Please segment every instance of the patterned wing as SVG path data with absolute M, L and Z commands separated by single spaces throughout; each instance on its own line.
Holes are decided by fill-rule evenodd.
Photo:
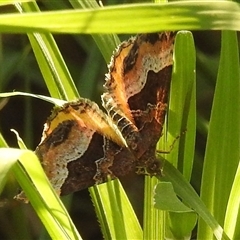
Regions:
M 119 119 L 125 119 L 125 125 L 128 130 L 123 134 L 130 149 L 134 152 L 136 157 L 139 158 L 150 148 L 155 147 L 158 140 L 160 138 L 164 121 L 168 98 L 168 94 L 170 85 L 173 60 L 173 47 L 175 34 L 171 32 L 165 32 L 161 33 L 142 34 L 123 43 L 118 49 L 116 53 L 113 57 L 109 69 L 109 73 L 106 77 L 105 87 L 107 91 L 102 97 L 104 105 L 115 122 L 119 127 Z M 119 128 L 121 132 L 123 128 L 121 124 Z M 116 118 L 116 115 L 121 117 Z
M 124 140 L 118 135 L 118 131 L 111 122 L 111 120 L 100 110 L 96 104 L 86 99 L 81 99 L 77 101 L 68 103 L 59 109 L 55 109 L 45 125 L 43 137 L 41 142 L 35 150 L 47 175 L 55 189 L 58 193 L 63 195 L 89 187 L 96 183 L 100 183 L 106 181 L 106 176 L 111 173 L 110 167 L 113 165 L 113 160 L 118 158 L 121 149 L 121 156 L 129 155 L 129 151 L 126 149 Z M 113 167 L 114 171 L 112 173 L 113 177 L 124 174 L 122 168 L 126 169 L 126 173 L 131 170 L 131 156 L 129 156 L 130 161 L 121 163 L 120 169 Z

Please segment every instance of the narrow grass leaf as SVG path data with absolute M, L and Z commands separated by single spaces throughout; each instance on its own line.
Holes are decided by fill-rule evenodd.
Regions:
M 225 239 L 225 240 L 229 239 L 228 237 L 216 220 L 211 214 L 198 195 L 188 181 L 186 181 L 180 172 L 175 168 L 167 161 L 164 164 L 164 168 L 163 177 L 160 177 L 160 180 L 163 181 L 171 182 L 177 195 L 182 199 L 185 204 L 186 204 L 196 212 L 203 220 L 208 225 L 209 225 L 216 238 L 216 239 L 220 240 L 221 239 Z
M 14 149 L 8 148 L 1 148 L 0 153 L 1 161 L 7 163 L 7 164 L 15 162 L 11 169 L 13 171 L 14 175 L 25 193 L 27 198 L 31 203 L 36 212 L 41 220 L 44 224 L 50 235 L 54 239 L 81 239 L 69 217 L 67 212 L 59 199 L 45 175 L 43 171 L 39 161 L 35 154 L 31 151 L 27 150 Z M 21 196 L 25 197 L 23 193 Z M 28 175 L 24 172 L 27 171 Z
M 0 6 L 11 5 L 15 4 L 14 3 L 14 1 L 12 0 L 5 0 L 1 2 L 0 1 Z M 19 3 L 29 2 L 33 0 L 18 0 Z
M 194 228 L 197 222 L 197 220 L 198 218 L 196 213 L 192 211 L 190 212 L 179 213 L 175 212 L 168 212 L 168 229 L 171 231 L 168 231 L 169 235 L 170 235 L 169 238 L 174 239 L 191 239 L 192 235 L 192 231 Z M 178 225 L 178 228 L 176 228 L 176 225 Z
M 168 134 L 167 138 L 169 143 L 173 143 L 171 153 L 165 157 L 178 168 L 183 174 L 186 179 L 189 180 L 191 176 L 193 163 L 195 147 L 196 123 L 196 75 L 196 57 L 193 37 L 190 31 L 180 31 L 176 36 L 174 60 L 174 66 L 172 78 L 169 107 L 170 109 L 167 120 Z
M 37 98 L 51 103 L 58 106 L 61 106 L 66 103 L 66 101 L 50 97 L 42 95 L 29 93 L 22 92 L 16 91 L 17 92 L 12 92 L 0 93 L 0 98 L 4 98 L 16 96 L 25 96 Z
M 19 148 L 22 149 L 27 149 L 27 148 L 21 137 L 19 135 L 17 131 L 13 129 L 10 130 L 16 135 Z
M 240 162 L 238 168 L 238 169 L 234 180 L 229 199 L 228 203 L 227 208 L 224 225 L 225 232 L 226 231 L 231 239 L 240 239 L 240 192 Z
M 63 59 L 57 46 L 54 39 L 51 34 L 44 34 L 34 33 L 32 34 L 28 34 L 29 39 L 33 49 L 37 61 L 51 95 L 51 96 L 62 99 L 67 100 L 72 100 L 80 97 L 79 96 L 70 74 Z M 27 12 L 39 12 L 37 4 L 33 2 L 29 3 L 25 3 L 21 5 L 16 4 L 17 8 L 23 15 Z
M 96 214 L 100 224 L 101 230 L 102 233 L 105 239 L 111 239 L 112 237 L 111 230 L 111 226 L 113 229 L 112 223 L 109 221 L 108 220 L 107 214 L 105 214 L 105 209 L 108 207 L 105 205 L 103 205 L 102 201 L 102 197 L 101 193 L 98 189 L 98 187 L 92 187 L 94 188 L 90 188 L 89 190 L 93 204 L 95 208 Z M 109 211 L 111 211 L 110 208 Z
M 96 9 L 54 11 L 42 13 L 16 14 L 5 14 L 0 16 L 0 32 L 31 32 L 80 33 L 138 33 L 153 32 L 167 30 L 176 30 L 187 29 L 192 30 L 217 29 L 240 30 L 240 4 L 230 1 L 177 1 L 164 4 L 153 4 L 149 3 L 143 4 L 133 4 L 107 7 Z
M 105 235 L 103 236 L 106 240 L 110 233 L 110 239 L 142 239 L 142 231 L 140 225 L 132 207 L 118 179 L 113 181 L 109 181 L 105 184 L 98 185 L 93 187 L 93 191 L 90 192 L 96 208 L 96 212 L 99 218 L 102 230 Z M 99 203 L 105 203 L 100 205 Z M 95 205 L 98 204 L 98 207 Z
M 159 182 L 159 179 L 147 176 L 145 177 L 144 194 L 144 212 L 143 229 L 144 239 L 164 239 L 165 213 L 164 211 L 160 211 L 153 206 L 154 190 L 156 186 Z
M 6 183 L 8 175 L 10 170 L 13 165 L 17 160 L 16 158 L 12 157 L 12 151 L 8 150 L 8 151 L 4 148 L 0 148 L 0 193 L 1 193 Z
M 0 148 L 4 147 L 8 147 L 8 146 L 4 138 L 0 132 Z
M 240 154 L 239 147 L 236 146 L 240 144 L 240 113 L 239 114 L 240 109 L 239 105 L 240 105 L 240 81 L 239 58 L 239 52 L 237 38 L 235 34 L 231 33 L 232 35 L 230 39 L 232 42 L 228 43 L 228 40 L 225 40 L 227 45 L 231 43 L 232 47 L 229 51 L 230 56 L 226 56 L 231 59 L 231 63 L 221 63 L 226 64 L 232 65 L 227 73 L 233 71 L 229 77 L 229 80 L 234 82 L 232 87 L 237 87 L 234 93 L 235 95 L 233 101 L 237 102 L 234 104 L 233 102 L 231 103 L 237 106 L 234 110 L 233 108 L 232 111 L 237 111 L 232 113 L 232 118 L 234 118 L 235 125 L 236 129 L 231 130 L 237 132 L 232 136 L 233 132 L 230 132 L 231 136 L 231 141 L 236 142 L 232 148 L 232 151 L 236 151 L 236 154 Z M 240 162 L 238 162 L 238 166 L 231 189 L 230 195 L 228 201 L 226 213 L 225 217 L 224 228 L 228 234 L 230 238 L 235 239 L 240 239 Z M 236 163 L 239 160 L 235 159 Z M 238 156 L 234 154 L 236 158 Z
M 239 67 L 239 62 L 237 37 L 235 32 L 226 31 L 222 33 L 222 41 L 221 52 L 218 75 L 215 90 L 214 98 L 209 126 L 209 130 L 206 149 L 201 189 L 201 196 L 208 208 L 222 226 L 223 225 L 229 196 L 237 169 L 239 163 L 240 149 L 240 87 L 239 82 L 240 78 Z M 208 227 L 200 220 L 198 230 L 200 239 L 210 239 L 212 234 Z

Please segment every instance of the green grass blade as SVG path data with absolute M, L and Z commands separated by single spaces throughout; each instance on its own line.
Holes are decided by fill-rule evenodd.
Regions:
M 54 39 L 51 34 L 44 34 L 34 33 L 32 34 L 28 34 L 29 39 L 37 61 L 48 88 L 51 95 L 56 98 L 60 98 L 66 100 L 72 100 L 80 97 L 79 95 L 64 61 L 56 44 Z M 25 3 L 21 5 L 17 5 L 17 8 L 21 13 L 26 12 L 40 12 L 35 2 Z
M 100 222 L 102 231 L 105 239 L 142 239 L 142 230 L 132 207 L 121 185 L 119 180 L 114 180 L 103 184 L 93 187 L 90 192 L 95 206 L 97 215 Z
M 170 154 L 166 156 L 169 161 L 181 171 L 186 179 L 190 180 L 192 169 L 195 145 L 196 123 L 196 73 L 196 57 L 193 37 L 191 33 L 186 31 L 181 31 L 177 34 L 175 46 L 175 58 L 172 81 L 170 96 L 168 120 L 167 124 L 168 128 L 168 143 L 175 142 Z
M 6 142 L 4 138 L 0 132 L 0 148 L 3 147 L 8 147 Z
M 238 168 L 234 181 L 231 191 L 228 203 L 227 208 L 224 225 L 225 232 L 226 231 L 231 239 L 240 239 L 240 199 L 239 195 L 240 189 L 240 163 L 238 167 Z
M 232 187 L 228 202 L 227 207 L 224 225 L 225 230 L 228 234 L 230 238 L 235 239 L 239 239 L 240 237 L 240 194 L 239 196 L 240 188 L 240 162 L 238 166 L 238 167 Z M 239 60 L 238 53 L 239 51 L 236 51 L 236 54 L 233 59 L 234 63 L 234 71 L 236 78 L 240 76 L 239 69 Z M 233 38 L 234 49 L 236 46 L 236 50 L 237 50 L 237 45 L 235 35 Z M 240 115 L 239 112 L 236 112 L 236 121 L 239 120 Z M 240 105 L 239 92 L 237 96 L 236 94 L 237 99 L 235 100 L 239 102 Z M 236 123 L 238 128 L 236 131 L 237 133 L 239 130 L 239 123 Z M 238 82 L 238 88 L 239 86 L 239 80 Z M 237 78 L 236 81 L 236 86 L 237 84 Z M 228 56 L 231 57 L 233 56 Z
M 57 106 L 61 106 L 66 103 L 66 101 L 50 97 L 42 95 L 35 94 L 23 92 L 21 92 L 15 91 L 17 92 L 12 92 L 0 93 L 0 98 L 6 98 L 16 96 L 23 96 L 32 97 L 43 100 L 47 102 L 51 103 Z
M 156 177 L 152 178 L 148 176 L 145 177 L 144 196 L 144 211 L 143 230 L 144 238 L 142 239 L 164 239 L 165 214 L 165 212 L 157 210 L 157 209 L 153 207 L 154 188 L 159 182 L 159 181 Z
M 192 235 L 192 231 L 194 228 L 196 224 L 198 218 L 196 213 L 194 212 L 176 213 L 178 212 L 169 212 L 169 227 L 171 230 L 171 231 L 173 238 L 178 239 L 191 239 Z M 178 228 L 175 227 L 179 224 L 179 226 Z M 178 223 L 183 223 L 185 224 L 180 224 Z
M 11 5 L 13 4 L 13 1 L 11 0 L 5 0 L 1 2 L 0 1 L 0 6 Z M 18 0 L 19 3 L 29 2 L 32 0 Z
M 164 165 L 164 168 L 163 177 L 160 178 L 161 181 L 164 181 L 171 182 L 177 195 L 182 199 L 185 204 L 186 204 L 195 211 L 212 230 L 215 236 L 218 240 L 222 239 L 229 240 L 228 236 L 226 234 L 223 230 L 222 228 L 216 220 L 211 214 L 198 195 L 188 181 L 185 180 L 180 172 L 175 168 L 167 161 L 166 161 Z M 198 239 L 208 239 L 206 238 L 199 238 L 199 236 L 198 235 Z
M 0 155 L 0 193 L 1 193 L 6 183 L 8 176 L 9 172 L 11 168 L 15 162 L 15 159 L 10 158 L 8 159 L 6 155 L 8 153 L 2 153 L 4 154 Z M 2 136 L 1 135 L 1 139 L 4 141 L 2 138 Z M 0 149 L 1 151 L 1 147 Z
M 174 164 L 187 180 L 190 181 L 192 171 L 195 146 L 196 122 L 196 84 L 195 82 L 196 78 L 195 74 L 196 64 L 196 57 L 193 37 L 191 33 L 187 31 L 180 31 L 176 37 L 174 60 L 174 65 L 170 97 L 168 120 L 167 124 L 168 130 L 168 134 L 167 138 L 169 143 L 175 142 L 170 154 L 165 157 Z M 180 218 L 180 214 L 175 214 L 173 213 L 169 215 L 168 221 L 171 226 L 171 232 L 172 234 L 168 233 L 170 238 L 174 234 L 177 237 L 183 238 L 191 235 L 196 219 L 192 217 L 195 214 L 183 213 L 181 217 L 186 221 L 176 221 L 175 218 Z M 183 225 L 188 222 L 188 227 Z
M 207 142 L 201 190 L 201 197 L 209 209 L 221 225 L 224 223 L 225 213 L 230 192 L 239 162 L 240 150 L 239 146 L 240 144 L 240 92 L 239 80 L 240 80 L 237 37 L 235 32 L 222 32 L 222 44 L 220 62 L 212 109 Z M 207 239 L 211 238 L 211 232 L 207 226 L 201 221 L 199 223 L 199 238 L 203 239 Z
M 167 30 L 176 30 L 187 29 L 192 30 L 217 29 L 240 30 L 240 4 L 230 1 L 179 1 L 163 4 L 153 4 L 149 3 L 143 4 L 136 4 L 116 6 L 107 7 L 91 10 L 74 10 L 54 11 L 42 13 L 35 13 L 19 15 L 20 14 L 5 14 L 0 16 L 0 32 L 47 32 L 70 33 L 129 33 L 150 32 Z
M 60 200 L 56 195 L 44 173 L 41 166 L 39 161 L 36 156 L 32 151 L 26 150 L 15 149 L 7 148 L 0 148 L 0 154 L 1 162 L 6 164 L 6 166 L 12 165 L 12 170 L 16 178 L 36 212 L 48 231 L 50 235 L 53 239 L 81 239 L 72 222 L 69 217 L 67 212 Z M 29 174 L 27 176 L 25 171 Z
M 31 238 L 31 234 L 29 233 L 29 229 L 26 228 L 27 222 L 26 218 L 25 217 L 25 213 L 22 208 L 17 210 L 15 207 L 13 211 L 7 213 L 7 215 L 8 219 L 12 219 L 12 222 L 11 222 L 14 227 L 14 231 L 11 231 L 11 233 L 9 233 L 10 238 L 14 239 L 17 235 L 18 237 L 19 238 L 25 239 L 29 239 Z M 9 158 L 12 154 L 11 150 L 5 152 L 4 150 L 4 154 L 0 154 L 0 194 L 3 188 L 6 188 L 3 190 L 5 190 L 9 187 L 4 185 L 6 182 L 8 185 L 9 177 L 9 172 L 11 171 L 11 167 L 15 164 L 16 160 L 15 158 Z M 6 148 L 4 149 L 8 148 L 8 146 L 6 142 L 1 133 L 0 134 L 0 152 L 2 151 L 1 149 Z

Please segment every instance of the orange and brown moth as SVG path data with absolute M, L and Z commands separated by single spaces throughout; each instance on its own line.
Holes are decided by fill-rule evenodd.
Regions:
M 102 96 L 103 107 L 106 109 L 106 113 L 99 109 L 97 104 L 87 99 L 80 99 L 66 104 L 61 107 L 55 108 L 45 125 L 42 139 L 35 151 L 50 181 L 57 192 L 62 195 L 68 194 L 106 181 L 109 174 L 112 178 L 119 177 L 133 171 L 145 170 L 151 174 L 160 174 L 160 166 L 155 157 L 156 144 L 161 135 L 167 107 L 173 61 L 173 47 L 175 34 L 171 32 L 160 32 L 162 33 L 141 34 L 121 44 L 113 54 L 109 68 L 109 72 L 106 76 L 105 92 Z

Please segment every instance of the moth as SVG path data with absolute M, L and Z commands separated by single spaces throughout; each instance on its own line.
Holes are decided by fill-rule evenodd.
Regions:
M 42 139 L 35 152 L 39 158 L 44 170 L 55 190 L 62 196 L 107 181 L 107 177 L 116 178 L 127 174 L 133 171 L 141 172 L 146 171 L 152 174 L 160 174 L 161 167 L 155 156 L 155 149 L 162 132 L 167 106 L 173 61 L 173 50 L 175 33 L 171 32 L 160 32 L 162 33 L 140 34 L 122 43 L 115 51 L 112 57 L 104 86 L 105 90 L 102 96 L 102 104 L 106 111 L 102 111 L 96 103 L 84 98 L 67 103 L 60 107 L 55 108 L 45 124 Z

